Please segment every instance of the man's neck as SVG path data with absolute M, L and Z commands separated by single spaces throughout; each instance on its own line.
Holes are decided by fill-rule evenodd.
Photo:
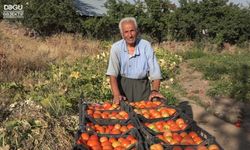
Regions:
M 135 43 L 131 44 L 128 44 L 127 42 L 127 47 L 132 48 L 134 48 L 136 44 Z
M 131 55 L 133 55 L 135 50 L 135 43 L 133 44 L 127 44 L 128 53 Z

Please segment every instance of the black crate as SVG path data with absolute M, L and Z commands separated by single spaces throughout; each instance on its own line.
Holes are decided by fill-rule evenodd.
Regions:
M 150 150 L 150 146 L 154 144 L 160 144 L 162 145 L 164 149 L 169 149 L 169 145 L 165 142 L 158 138 L 153 135 L 146 130 L 144 129 L 146 128 L 140 128 L 139 131 L 142 136 L 144 149 L 146 150 Z
M 156 108 L 164 106 L 170 106 L 168 105 L 167 104 L 167 99 L 163 98 L 155 98 L 152 100 L 150 101 L 157 101 L 162 103 L 158 106 L 152 107 L 144 107 L 147 108 Z M 133 108 L 137 108 L 137 107 L 131 105 L 130 102 L 126 101 L 125 103 Z M 143 100 L 141 101 L 136 101 L 139 102 L 146 101 L 148 100 Z M 140 109 L 141 109 L 143 108 L 138 108 Z M 132 102 L 135 103 L 137 102 Z
M 114 136 L 110 134 L 111 135 L 106 134 L 108 135 L 96 135 L 99 137 L 105 137 L 112 138 L 110 137 L 117 138 L 123 137 L 125 138 L 130 135 L 134 136 L 136 138 L 137 142 L 128 147 L 126 150 L 144 150 L 142 138 L 138 131 L 138 130 L 133 129 L 135 130 L 131 130 L 131 131 L 117 137 L 118 136 Z M 88 146 L 84 144 L 80 144 L 76 142 L 74 146 L 73 145 L 73 150 L 89 150 L 89 147 Z M 76 141 L 78 140 L 83 132 L 80 130 L 79 130 L 76 135 Z
M 206 131 L 199 127 L 196 123 L 192 123 L 189 129 L 188 129 L 184 132 L 190 133 L 188 132 L 195 131 L 198 135 L 198 136 L 202 138 L 203 142 L 199 144 L 193 145 L 180 145 L 182 144 L 171 145 L 171 144 L 156 137 L 157 134 L 150 132 L 145 128 L 140 128 L 140 131 L 145 142 L 144 144 L 146 149 L 149 149 L 150 145 L 157 143 L 159 143 L 163 145 L 164 149 L 170 150 L 178 146 L 184 149 L 184 148 L 189 147 L 191 147 L 196 150 L 199 145 L 203 145 L 207 146 L 213 143 L 215 143 L 215 138 Z
M 181 118 L 185 121 L 187 125 L 185 129 L 184 130 L 174 131 L 170 131 L 173 132 L 179 133 L 181 132 L 189 129 L 194 122 L 193 120 L 183 113 L 180 113 L 178 114 L 171 119 L 169 119 L 175 121 L 179 118 Z M 141 122 L 141 127 L 145 128 L 147 131 L 153 135 L 160 134 L 164 133 L 162 132 L 157 132 L 149 128 L 142 123 Z M 166 120 L 164 121 L 168 121 L 170 120 Z M 150 123 L 154 123 L 156 122 L 152 122 Z M 165 120 L 160 120 L 163 121 Z
M 86 145 L 80 144 L 76 144 L 73 146 L 73 150 L 89 150 L 89 149 Z
M 130 123 L 131 123 L 131 119 L 130 118 L 126 119 L 110 119 L 96 118 L 92 118 L 94 117 L 87 115 L 89 114 L 85 114 L 86 118 L 91 122 L 96 123 L 94 124 L 105 125 L 113 125 L 117 124 L 126 125 Z
M 111 134 L 103 133 L 99 133 L 94 129 L 90 127 L 89 127 L 85 124 L 82 126 L 81 131 L 86 131 L 91 134 L 96 134 L 100 136 L 104 136 L 111 135 L 114 137 L 119 137 L 124 134 L 128 134 L 127 133 L 132 131 L 130 130 L 134 130 L 138 128 L 139 127 L 138 122 L 135 118 L 131 118 L 128 123 L 123 125 L 127 126 L 129 124 L 133 125 L 134 128 L 129 129 L 127 132 L 119 134 Z M 96 124 L 92 122 L 94 125 Z M 111 125 L 113 124 L 108 124 Z M 99 123 L 98 125 L 100 125 Z
M 79 110 L 81 110 L 81 107 L 80 106 L 83 105 L 88 105 L 86 106 L 93 105 L 102 105 L 106 102 L 95 103 L 89 102 L 89 101 L 82 98 L 80 98 L 79 104 Z M 126 102 L 122 101 L 121 101 L 119 105 L 120 107 L 116 109 L 113 109 L 110 111 L 115 110 L 120 110 L 121 111 L 122 110 L 126 110 L 127 108 L 127 106 Z M 96 109 L 99 110 L 104 110 L 102 109 Z M 109 103 L 112 103 L 110 100 Z
M 161 143 L 166 150 L 170 150 L 177 146 L 181 147 L 183 149 L 189 146 L 193 148 L 193 149 L 197 149 L 198 145 L 177 145 L 173 145 L 160 139 L 156 137 L 157 133 L 142 125 L 142 123 L 150 123 L 158 121 L 168 120 L 172 119 L 175 120 L 179 117 L 181 117 L 188 122 L 188 127 L 184 130 L 187 132 L 195 131 L 203 140 L 199 145 L 203 145 L 207 146 L 211 144 L 215 144 L 219 146 L 219 148 L 223 150 L 220 145 L 216 142 L 214 137 L 204 130 L 197 126 L 195 122 L 183 113 L 182 113 L 181 109 L 177 108 L 174 106 L 169 106 L 165 103 L 164 107 L 168 107 L 176 109 L 176 113 L 172 116 L 164 118 L 148 119 L 142 116 L 135 113 L 132 106 L 128 105 L 129 104 L 123 101 L 122 100 L 120 109 L 114 110 L 104 110 L 107 111 L 118 111 L 125 110 L 129 115 L 129 119 L 125 120 L 113 119 L 106 119 L 108 120 L 100 119 L 96 119 L 87 115 L 86 110 L 89 103 L 88 103 L 81 99 L 79 106 L 80 116 L 79 114 L 80 129 L 76 135 L 76 142 L 79 138 L 82 132 L 87 132 L 90 134 L 95 134 L 100 137 L 104 136 L 109 137 L 119 138 L 120 137 L 124 137 L 130 134 L 134 134 L 140 139 L 138 143 L 129 148 L 130 149 L 148 150 L 151 145 L 157 143 Z M 132 123 L 135 128 L 123 134 L 99 134 L 92 131 L 86 131 L 86 122 L 91 122 L 95 124 L 104 125 L 113 125 L 117 124 L 126 125 Z M 74 150 L 88 150 L 88 147 L 85 145 L 75 143 Z M 181 131 L 176 132 L 180 133 Z
M 126 125 L 130 123 L 132 123 L 131 122 L 130 118 L 134 118 L 133 113 L 131 113 L 131 108 L 124 104 L 124 102 L 121 102 L 121 109 L 117 110 L 99 110 L 97 111 L 106 112 L 115 112 L 126 111 L 124 112 L 128 113 L 129 118 L 127 119 L 112 119 L 94 118 L 91 116 L 87 114 L 88 105 L 89 104 L 85 102 L 81 102 L 79 106 L 80 113 L 79 116 L 80 125 L 79 125 L 81 130 L 86 123 L 87 122 L 93 122 L 94 124 L 107 125 L 112 125 L 117 124 Z
M 216 141 L 216 138 L 213 138 L 215 139 L 208 144 L 209 145 L 214 144 L 218 146 L 220 150 L 224 150 L 224 148 L 222 148 L 220 144 Z
M 146 118 L 142 115 L 141 114 L 137 114 L 134 110 L 133 108 L 133 113 L 135 113 L 141 122 L 146 123 L 150 123 L 160 121 L 164 120 L 162 121 L 164 121 L 172 119 L 179 115 L 180 111 L 179 109 L 173 106 L 161 106 L 156 109 L 167 107 L 168 108 L 170 108 L 175 109 L 176 111 L 174 114 L 168 117 L 155 118 L 151 119 Z M 151 108 L 143 108 L 146 109 L 153 109 Z

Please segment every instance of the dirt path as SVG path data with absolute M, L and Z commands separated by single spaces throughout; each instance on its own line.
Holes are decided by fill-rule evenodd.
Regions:
M 242 106 L 241 104 L 235 102 L 229 98 L 222 98 L 214 99 L 206 95 L 207 90 L 210 88 L 209 81 L 202 79 L 202 73 L 195 71 L 189 66 L 187 62 L 185 62 L 180 65 L 180 74 L 177 78 L 182 88 L 186 91 L 186 95 L 177 94 L 177 96 L 181 101 L 180 105 L 185 109 L 187 114 L 188 114 L 196 121 L 199 126 L 207 131 L 216 138 L 216 140 L 219 144 L 224 150 L 248 150 L 250 146 L 250 112 L 246 112 L 250 110 L 250 105 L 246 105 Z M 235 125 L 229 122 L 235 121 L 239 116 L 240 112 L 245 112 L 241 128 L 236 127 Z

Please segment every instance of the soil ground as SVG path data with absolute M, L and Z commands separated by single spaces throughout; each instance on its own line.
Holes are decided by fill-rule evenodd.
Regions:
M 209 133 L 216 138 L 216 142 L 225 150 L 249 150 L 250 144 L 250 104 L 239 105 L 235 104 L 235 102 L 229 98 L 221 98 L 215 101 L 214 99 L 206 95 L 206 91 L 210 88 L 209 81 L 202 79 L 202 74 L 198 72 L 193 70 L 188 64 L 185 62 L 180 65 L 180 74 L 177 78 L 180 85 L 186 93 L 186 95 L 176 93 L 179 100 L 180 98 L 180 105 L 187 114 L 195 120 L 198 125 Z M 240 116 L 242 120 L 241 127 L 237 127 L 232 121 L 230 117 L 234 119 Z M 224 113 L 221 115 L 219 115 L 215 112 Z M 229 109 L 235 111 L 224 111 Z

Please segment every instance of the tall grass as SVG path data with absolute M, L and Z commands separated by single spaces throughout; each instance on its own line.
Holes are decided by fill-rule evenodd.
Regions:
M 0 61 L 4 62 L 1 67 L 0 77 L 0 81 L 11 81 L 20 80 L 27 72 L 32 71 L 41 71 L 46 70 L 50 63 L 56 63 L 64 61 L 69 62 L 73 62 L 87 54 L 92 54 L 97 52 L 101 50 L 101 42 L 82 38 L 80 35 L 65 34 L 58 34 L 51 37 L 42 38 L 38 38 L 24 36 L 25 32 L 26 32 L 24 28 L 15 25 L 11 25 L 3 21 L 0 24 L 0 54 L 5 55 L 5 59 L 0 57 Z

